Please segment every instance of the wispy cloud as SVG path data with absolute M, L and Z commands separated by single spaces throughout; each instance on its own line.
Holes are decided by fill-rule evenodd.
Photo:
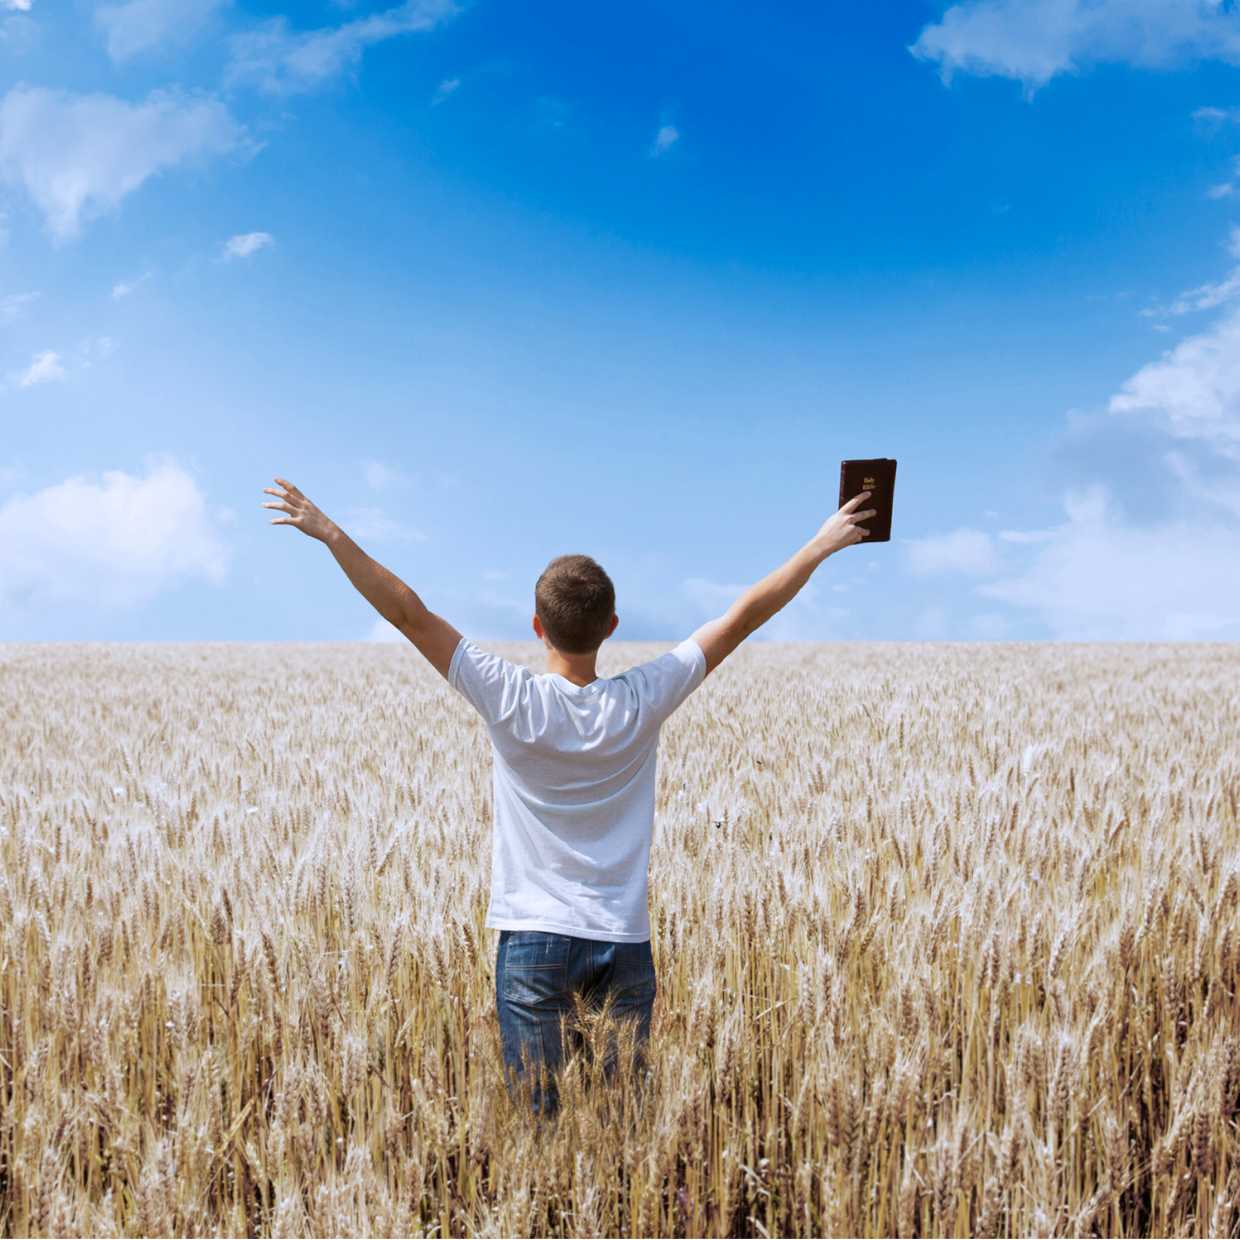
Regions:
M 221 260 L 225 262 L 240 258 L 250 259 L 259 249 L 274 243 L 274 238 L 270 233 L 262 232 L 251 232 L 251 233 L 236 235 L 228 239 L 224 244 Z
M 659 129 L 650 150 L 650 155 L 656 157 L 665 153 L 679 140 L 680 135 L 678 130 L 674 125 L 664 124 Z
M 228 557 L 204 498 L 192 476 L 176 465 L 167 462 L 150 465 L 144 477 L 137 477 L 118 471 L 105 473 L 99 483 L 76 477 L 29 495 L 14 495 L 0 509 L 0 611 L 25 611 L 52 604 L 78 603 L 112 608 L 136 606 L 182 580 L 196 578 L 218 583 L 226 576 Z
M 1137 312 L 1142 317 L 1161 317 L 1217 308 L 1240 294 L 1240 266 L 1236 266 L 1222 281 L 1202 285 L 1182 292 L 1170 305 L 1150 307 Z M 1233 228 L 1226 248 L 1233 257 L 1240 258 L 1240 228 Z
M 407 485 L 409 480 L 398 468 L 376 460 L 367 460 L 362 463 L 364 467 L 364 476 L 367 486 L 374 490 L 383 490 L 394 486 Z
M 95 359 L 104 360 L 111 356 L 119 346 L 117 338 L 110 336 L 100 336 L 82 341 L 77 350 L 78 359 L 77 364 L 80 369 L 87 370 L 91 368 Z
M 8 11 L 27 12 L 32 8 L 32 0 L 0 0 L 0 8 Z
M 108 52 L 114 61 L 121 61 L 141 52 L 146 52 L 167 44 L 180 44 L 189 40 L 224 0 L 126 0 L 126 2 L 101 5 L 95 12 L 95 21 L 105 33 Z
M 1240 309 L 1233 308 L 1196 336 L 1187 337 L 1158 361 L 1147 364 L 1122 385 L 1120 392 L 1110 399 L 1110 412 L 1137 418 L 1180 441 L 1196 441 L 1230 460 L 1240 461 Z
M 1240 123 L 1240 108 L 1232 107 L 1222 108 L 1211 106 L 1195 109 L 1191 114 L 1191 118 L 1197 123 L 1207 129 L 1216 129 L 1224 125 Z
M 1019 79 L 1030 93 L 1060 74 L 1078 72 L 1093 63 L 1107 62 L 1159 68 L 1206 59 L 1240 64 L 1240 20 L 1234 7 L 1209 0 L 1030 0 L 966 0 L 948 7 L 942 17 L 926 26 L 910 49 L 920 59 L 937 63 L 945 81 L 958 73 Z
M 443 80 L 438 87 L 431 101 L 432 106 L 442 103 L 458 90 L 461 84 L 461 78 Z
M 83 221 L 115 207 L 153 174 L 193 158 L 234 150 L 243 140 L 245 132 L 220 101 L 204 96 L 188 96 L 176 91 L 154 91 L 139 105 L 101 94 L 83 96 L 36 87 L 16 86 L 0 101 L 0 172 L 10 182 L 22 185 L 45 217 L 48 230 L 58 242 L 78 236 Z
M 996 572 L 1000 562 L 990 534 L 984 531 L 964 527 L 951 533 L 911 541 L 906 548 L 905 557 L 910 570 L 917 576 L 927 577 L 954 574 L 979 576 Z
M 390 518 L 380 508 L 355 508 L 344 512 L 343 522 L 351 536 L 381 542 L 397 543 L 426 542 L 426 537 L 423 533 Z
M 66 372 L 61 363 L 61 355 L 54 351 L 48 350 L 35 355 L 30 366 L 23 371 L 10 372 L 9 379 L 20 387 L 29 387 L 66 378 Z
M 1119 388 L 1102 416 L 1082 422 L 1066 439 L 1058 464 L 1071 475 L 1063 499 L 1065 522 L 1039 530 L 1005 531 L 1001 536 L 1022 566 L 978 589 L 982 594 L 1034 612 L 1060 637 L 1088 639 L 1192 639 L 1240 637 L 1240 307 L 1218 294 L 1197 290 L 1199 305 L 1223 309 L 1212 323 L 1140 369 Z
M 39 295 L 38 293 L 23 293 L 0 296 L 0 324 L 7 324 L 17 317 L 28 303 L 37 299 Z
M 128 296 L 149 279 L 152 273 L 148 272 L 130 282 L 119 282 L 113 286 L 111 293 L 113 299 L 119 300 Z
M 234 38 L 227 80 L 232 83 L 249 81 L 274 94 L 289 94 L 314 90 L 358 66 L 367 47 L 403 34 L 429 31 L 461 11 L 453 0 L 409 0 L 400 6 L 337 26 L 307 31 L 293 31 L 286 17 L 278 17 Z
M 1106 486 L 1098 485 L 1065 498 L 1066 522 L 1041 533 L 1032 560 L 1021 572 L 979 588 L 980 594 L 1035 612 L 1059 638 L 1078 640 L 1195 640 L 1240 637 L 1240 537 L 1234 524 L 1214 517 L 1191 520 L 1178 519 L 1146 527 L 1134 522 L 1116 505 Z

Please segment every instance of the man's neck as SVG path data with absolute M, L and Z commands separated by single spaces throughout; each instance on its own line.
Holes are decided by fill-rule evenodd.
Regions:
M 547 672 L 557 674 L 580 687 L 586 687 L 597 679 L 596 664 L 598 651 L 576 655 L 566 654 L 547 646 Z

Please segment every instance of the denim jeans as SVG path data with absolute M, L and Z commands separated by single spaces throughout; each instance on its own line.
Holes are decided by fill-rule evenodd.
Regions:
M 650 943 L 605 942 L 540 931 L 501 931 L 496 958 L 496 997 L 505 1069 L 511 1083 L 530 1082 L 535 1111 L 555 1111 L 559 1101 L 551 1075 L 569 1053 L 582 1048 L 584 1038 L 574 1019 L 578 995 L 589 1011 L 598 1011 L 610 1000 L 610 1011 L 617 1022 L 634 1021 L 637 1044 L 644 1045 L 649 1035 L 656 982 Z M 609 1073 L 615 1061 L 615 1037 L 609 1039 L 604 1066 Z

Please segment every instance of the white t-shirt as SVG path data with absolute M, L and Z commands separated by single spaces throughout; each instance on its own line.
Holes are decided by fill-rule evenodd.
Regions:
M 494 758 L 494 823 L 492 889 L 486 926 L 502 930 L 541 930 L 612 942 L 645 942 L 650 936 L 646 883 L 653 830 L 659 726 L 703 680 L 706 668 L 702 651 L 691 639 L 664 656 L 617 676 L 579 687 L 557 674 L 534 674 L 462 639 L 453 655 L 448 681 L 477 709 L 488 727 Z

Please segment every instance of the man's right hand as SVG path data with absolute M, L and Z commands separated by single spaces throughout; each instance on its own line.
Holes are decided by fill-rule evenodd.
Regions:
M 277 502 L 264 502 L 263 506 L 286 514 L 272 519 L 270 523 L 290 525 L 325 543 L 353 585 L 378 613 L 412 642 L 439 673 L 447 679 L 453 655 L 462 636 L 440 617 L 430 612 L 410 587 L 368 555 L 343 531 L 330 520 L 289 481 L 276 477 L 279 489 L 265 488 L 264 493 L 276 496 Z

